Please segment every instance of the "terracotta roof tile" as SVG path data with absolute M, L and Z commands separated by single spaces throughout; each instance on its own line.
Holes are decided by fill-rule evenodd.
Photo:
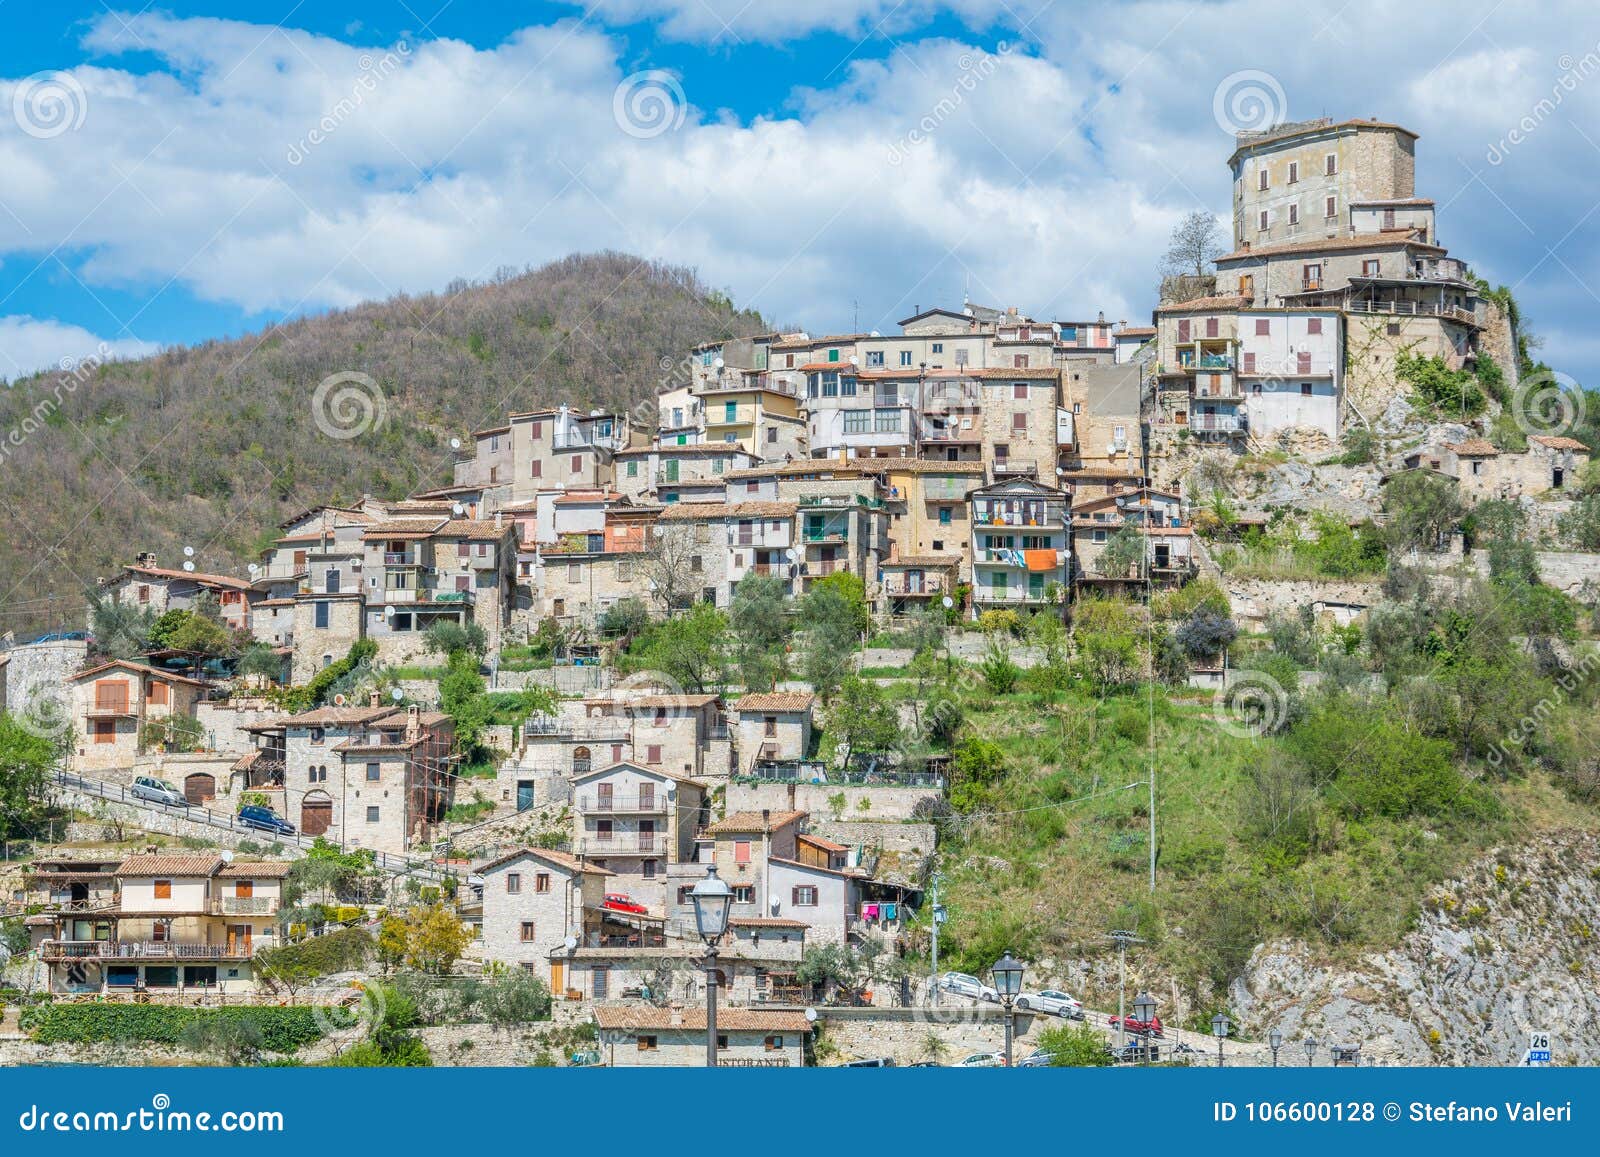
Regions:
M 1472 457 L 1483 456 L 1498 456 L 1499 450 L 1490 442 L 1481 438 L 1471 438 L 1459 443 L 1446 443 L 1447 448 L 1459 455 Z
M 798 811 L 769 812 L 765 819 L 760 811 L 735 812 L 707 828 L 708 833 L 713 835 L 753 833 L 769 833 L 804 819 L 809 813 Z
M 1316 252 L 1371 248 L 1390 248 L 1407 246 L 1441 253 L 1445 252 L 1443 247 L 1429 244 L 1417 238 L 1418 230 L 1405 229 L 1379 233 L 1355 234 L 1332 238 L 1309 239 L 1235 250 L 1216 259 L 1218 264 L 1250 258 L 1305 252 Z
M 680 1011 L 650 1006 L 620 1005 L 597 1005 L 594 1009 L 595 1022 L 601 1030 L 644 1030 L 652 1032 L 668 1032 L 674 1030 L 705 1032 L 707 1018 L 705 1008 L 697 1006 L 685 1007 Z M 802 1011 L 787 1011 L 723 1008 L 718 1011 L 718 1030 L 782 1033 L 801 1033 L 810 1031 L 811 1025 Z
M 525 855 L 539 859 L 572 873 L 582 872 L 604 876 L 615 875 L 611 871 L 579 860 L 568 853 L 554 850 L 525 846 L 513 850 L 495 859 L 477 866 L 474 870 L 480 874 L 503 865 Z
M 209 877 L 217 873 L 224 863 L 221 856 L 214 852 L 190 854 L 142 854 L 129 857 L 121 862 L 115 870 L 115 874 L 120 877 L 148 878 L 153 877 Z
M 1530 435 L 1529 440 L 1540 444 L 1552 449 L 1589 452 L 1590 448 L 1582 442 L 1567 436 Z
M 743 713 L 748 712 L 791 712 L 808 710 L 815 702 L 815 695 L 810 692 L 767 692 L 746 695 L 733 704 L 733 710 Z

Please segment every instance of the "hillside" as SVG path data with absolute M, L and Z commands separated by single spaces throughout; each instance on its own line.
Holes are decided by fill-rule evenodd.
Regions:
M 259 334 L 166 351 L 147 359 L 104 365 L 80 383 L 60 373 L 38 375 L 0 393 L 0 432 L 30 430 L 0 458 L 0 506 L 9 530 L 0 537 L 0 630 L 26 631 L 81 623 L 84 590 L 140 549 L 152 549 L 171 566 L 190 545 L 201 570 L 233 570 L 251 559 L 283 519 L 314 504 L 354 500 L 364 493 L 386 498 L 449 481 L 453 439 L 498 422 L 508 410 L 548 405 L 631 407 L 682 375 L 685 349 L 697 342 L 762 330 L 767 323 L 706 287 L 693 271 L 614 253 L 573 256 L 519 275 L 506 271 L 484 284 L 455 283 L 442 294 L 406 296 L 275 326 Z M 357 437 L 333 438 L 319 430 L 311 401 L 319 381 L 340 371 L 365 373 L 383 389 L 383 425 Z

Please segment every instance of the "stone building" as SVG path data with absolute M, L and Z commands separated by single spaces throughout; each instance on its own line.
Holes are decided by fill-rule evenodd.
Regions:
M 614 1067 L 695 1067 L 705 1065 L 707 1045 L 706 1009 L 679 1005 L 663 1008 L 646 1005 L 598 1005 L 593 1014 L 599 1034 L 602 1063 Z M 812 1026 L 803 1012 L 729 1008 L 718 1010 L 717 1065 L 724 1067 L 803 1067 Z
M 198 727 L 194 722 L 197 705 L 206 688 L 204 682 L 129 660 L 111 660 L 73 674 L 67 680 L 73 730 L 72 769 L 82 772 L 132 767 L 137 756 L 148 750 L 181 749 L 189 744 L 183 738 Z
M 971 509 L 972 602 L 975 614 L 988 609 L 1032 610 L 1057 606 L 1064 599 L 1071 574 L 1067 513 L 1069 498 L 1065 492 L 1026 478 L 1013 478 L 971 491 L 968 499 Z
M 736 744 L 741 772 L 747 773 L 754 763 L 760 761 L 805 759 L 809 754 L 812 739 L 815 696 L 810 692 L 766 692 L 746 694 L 732 706 L 736 729 Z
M 476 867 L 483 880 L 481 949 L 485 960 L 527 970 L 548 982 L 551 992 L 560 998 L 567 990 L 567 960 L 573 949 L 600 925 L 609 871 L 560 851 L 523 846 Z
M 572 777 L 573 852 L 614 873 L 613 887 L 626 891 L 633 901 L 651 908 L 664 918 L 667 899 L 667 879 L 673 865 L 697 861 L 696 840 L 699 830 L 711 821 L 705 783 L 632 762 L 621 762 Z

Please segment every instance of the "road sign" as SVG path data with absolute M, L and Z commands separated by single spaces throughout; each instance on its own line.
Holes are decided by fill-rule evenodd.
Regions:
M 1529 1034 L 1529 1043 L 1522 1062 L 1524 1066 L 1544 1066 L 1552 1063 L 1552 1050 L 1549 1034 L 1542 1032 L 1534 1031 Z

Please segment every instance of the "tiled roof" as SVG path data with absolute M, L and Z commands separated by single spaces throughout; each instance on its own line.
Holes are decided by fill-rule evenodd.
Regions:
M 742 480 L 767 477 L 820 477 L 831 475 L 838 477 L 860 477 L 863 472 L 861 465 L 862 459 L 843 461 L 835 459 L 801 459 L 796 461 L 770 464 L 726 472 L 723 477 L 729 480 Z
M 444 515 L 400 519 L 371 524 L 363 531 L 363 537 L 369 539 L 407 535 L 429 536 L 449 521 L 448 517 Z
M 502 522 L 497 525 L 493 520 L 477 519 L 452 519 L 439 528 L 436 533 L 441 536 L 480 540 L 497 540 L 503 537 L 513 529 L 509 523 Z
M 814 702 L 816 696 L 810 692 L 765 692 L 745 695 L 732 706 L 734 710 L 740 712 L 791 712 L 808 710 Z
M 1155 327 L 1151 326 L 1145 326 L 1133 327 L 1124 327 L 1113 336 L 1119 337 L 1134 336 L 1151 336 L 1155 335 L 1157 331 Z
M 810 925 L 800 920 L 778 917 L 740 917 L 736 916 L 729 919 L 730 925 L 738 927 L 800 929 L 809 929 Z
M 1459 443 L 1446 443 L 1447 448 L 1459 455 L 1472 457 L 1481 456 L 1497 456 L 1500 452 L 1493 444 L 1483 438 L 1471 438 Z
M 1242 307 L 1248 303 L 1249 299 L 1241 295 L 1220 295 L 1164 304 L 1157 307 L 1156 313 L 1168 313 L 1237 308 Z
M 99 584 L 104 587 L 116 583 L 129 574 L 159 578 L 192 580 L 203 585 L 214 585 L 240 590 L 249 589 L 251 583 L 234 577 L 200 572 L 190 572 L 163 568 L 128 565 L 123 568 L 123 573 Z
M 292 867 L 291 863 L 282 861 L 237 862 L 225 864 L 218 874 L 220 878 L 271 879 L 287 877 Z
M 510 862 L 525 855 L 541 860 L 572 873 L 580 872 L 605 876 L 615 875 L 610 871 L 590 863 L 582 862 L 565 852 L 533 847 L 521 847 L 478 866 L 475 871 L 481 874 Z
M 686 503 L 668 503 L 663 509 L 660 517 L 662 521 L 690 521 L 698 519 L 717 519 L 726 517 L 728 510 L 727 504 L 722 502 L 700 502 Z
M 753 501 L 734 504 L 729 504 L 728 511 L 730 517 L 739 518 L 768 518 L 791 517 L 798 511 L 798 504 L 794 502 L 764 501 Z
M 801 834 L 796 838 L 801 842 L 809 844 L 823 850 L 833 853 L 843 853 L 849 850 L 847 846 L 817 835 L 809 834 Z
M 1401 205 L 1430 206 L 1436 205 L 1434 199 L 1413 197 L 1411 198 L 1377 198 L 1356 200 L 1349 203 L 1352 208 L 1372 205 L 1377 206 L 1397 206 Z
M 955 462 L 899 457 L 872 458 L 868 457 L 851 460 L 865 472 L 904 472 L 916 474 L 963 474 L 982 475 L 985 469 L 982 462 Z
M 1444 248 L 1418 240 L 1414 230 L 1396 230 L 1379 233 L 1356 234 L 1333 238 L 1307 239 L 1303 241 L 1288 242 L 1236 250 L 1216 259 L 1218 264 L 1247 258 L 1297 253 L 1409 246 L 1441 253 L 1445 252 Z
M 126 669 L 169 681 L 204 687 L 204 682 L 196 679 L 128 660 L 111 660 L 78 672 L 68 677 L 70 681 L 77 681 L 112 668 Z
M 707 828 L 708 833 L 713 835 L 755 833 L 769 833 L 804 819 L 808 812 L 796 811 L 769 812 L 765 819 L 760 811 L 735 812 Z
M 593 1009 L 596 1025 L 603 1030 L 666 1032 L 676 1030 L 705 1032 L 707 1019 L 706 1010 L 698 1005 L 676 1011 L 672 1009 L 629 1005 L 598 1005 Z M 717 1020 L 719 1030 L 783 1033 L 800 1033 L 810 1031 L 811 1025 L 803 1012 L 730 1008 L 720 1008 Z
M 982 379 L 1020 380 L 1035 379 L 1057 379 L 1061 373 L 1059 369 L 1051 367 L 1021 367 L 1005 368 L 984 368 L 967 370 L 967 376 Z
M 957 555 L 906 555 L 882 561 L 879 565 L 884 568 L 906 567 L 929 568 L 945 568 L 959 565 L 961 557 Z
M 224 862 L 221 856 L 214 852 L 197 854 L 142 854 L 128 857 L 114 870 L 118 877 L 210 877 L 220 869 Z
M 1590 448 L 1582 442 L 1567 436 L 1530 435 L 1529 440 L 1545 446 L 1551 449 L 1589 452 Z

